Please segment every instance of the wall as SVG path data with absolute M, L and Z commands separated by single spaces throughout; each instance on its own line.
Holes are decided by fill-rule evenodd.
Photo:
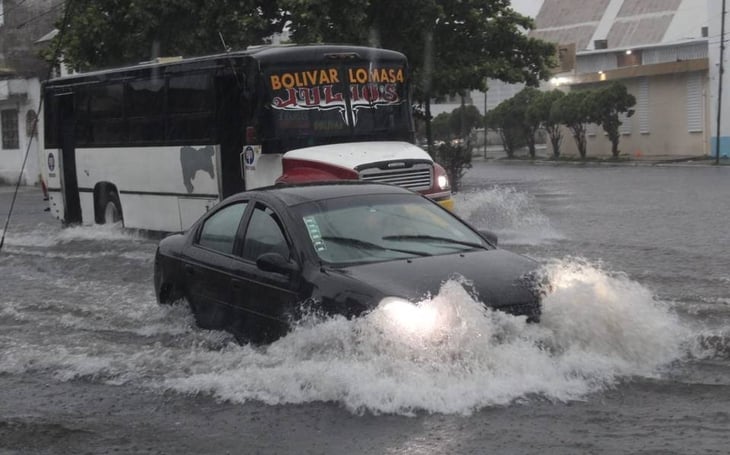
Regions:
M 15 184 L 20 174 L 20 170 L 27 150 L 28 158 L 21 179 L 21 184 L 34 185 L 39 181 L 39 151 L 38 132 L 32 137 L 28 135 L 32 126 L 26 122 L 28 110 L 32 110 L 37 113 L 39 105 L 40 83 L 37 78 L 15 81 L 23 81 L 27 87 L 27 91 L 24 96 L 11 96 L 10 99 L 0 100 L 0 110 L 11 109 L 17 109 L 19 114 L 18 122 L 19 142 L 19 149 L 0 149 L 0 179 L 8 183 Z
M 0 87 L 0 110 L 9 109 L 18 109 L 19 148 L 15 149 L 0 149 L 0 179 L 13 184 L 17 182 L 27 150 L 28 156 L 21 178 L 21 183 L 29 185 L 37 184 L 39 180 L 39 165 L 44 159 L 38 155 L 38 133 L 31 141 L 28 133 L 30 128 L 26 123 L 28 111 L 39 112 L 40 81 L 46 78 L 49 73 L 49 66 L 37 56 L 43 44 L 36 44 L 38 40 L 53 30 L 55 21 L 63 14 L 64 0 L 1 0 L 3 14 L 0 23 Z
M 710 126 L 710 107 L 707 101 L 709 80 L 707 72 L 699 72 L 671 74 L 641 78 L 627 79 L 621 81 L 636 98 L 635 114 L 627 119 L 621 130 L 626 133 L 621 135 L 619 147 L 622 156 L 643 157 L 665 157 L 669 159 L 673 157 L 704 156 L 710 153 L 707 138 Z M 611 144 L 602 128 L 592 124 L 588 129 L 595 133 L 588 136 L 587 157 L 604 157 L 611 156 Z M 577 149 L 570 133 L 566 128 L 560 155 L 569 156 L 578 156 Z M 698 103 L 699 116 L 690 121 L 687 108 L 688 102 Z M 641 88 L 642 80 L 645 80 L 646 102 L 642 104 Z M 698 123 L 699 127 L 692 132 L 689 131 L 689 123 Z M 699 93 L 698 97 L 689 96 L 692 92 Z M 690 88 L 693 83 L 699 84 Z

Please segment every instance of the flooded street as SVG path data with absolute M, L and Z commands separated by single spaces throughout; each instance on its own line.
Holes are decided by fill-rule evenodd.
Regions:
M 238 346 L 227 333 L 197 329 L 185 304 L 161 307 L 155 301 L 151 275 L 157 240 L 113 226 L 63 227 L 46 212 L 39 189 L 22 189 L 0 258 L 0 453 L 395 453 L 411 454 L 472 453 L 565 454 L 662 453 L 726 453 L 730 438 L 730 233 L 730 167 L 672 166 L 575 166 L 505 165 L 477 161 L 464 179 L 462 192 L 456 196 L 457 212 L 474 225 L 498 233 L 501 247 L 538 259 L 551 279 L 554 291 L 545 299 L 542 323 L 527 325 L 523 319 L 485 310 L 455 281 L 445 282 L 440 293 L 425 302 L 454 316 L 453 332 L 438 341 L 396 336 L 380 329 L 383 322 L 374 315 L 356 320 L 308 320 L 287 336 L 267 347 Z M 14 189 L 0 186 L 0 214 L 5 218 Z

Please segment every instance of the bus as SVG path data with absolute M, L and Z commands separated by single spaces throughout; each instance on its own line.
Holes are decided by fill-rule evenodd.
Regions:
M 446 172 L 425 151 L 413 144 L 414 131 L 409 94 L 409 76 L 406 56 L 394 51 L 367 47 L 336 45 L 259 46 L 239 51 L 193 58 L 167 58 L 122 68 L 90 72 L 48 80 L 43 86 L 44 106 L 42 168 L 52 214 L 66 224 L 122 223 L 125 227 L 167 232 L 183 231 L 212 206 L 231 194 L 276 183 L 340 179 L 356 179 L 392 183 L 424 194 L 449 208 L 453 204 Z

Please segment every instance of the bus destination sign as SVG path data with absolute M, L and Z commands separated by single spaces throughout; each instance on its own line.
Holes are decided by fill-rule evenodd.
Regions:
M 319 110 L 339 110 L 344 123 L 348 123 L 348 117 L 345 113 L 347 106 L 343 89 L 347 87 L 353 115 L 353 122 L 357 124 L 357 112 L 362 109 L 372 109 L 382 106 L 398 105 L 406 101 L 402 95 L 402 87 L 405 82 L 405 69 L 401 66 L 394 67 L 356 67 L 346 68 L 342 71 L 336 68 L 322 68 L 309 70 L 274 73 L 269 75 L 269 85 L 274 95 L 271 104 L 274 109 L 290 111 Z

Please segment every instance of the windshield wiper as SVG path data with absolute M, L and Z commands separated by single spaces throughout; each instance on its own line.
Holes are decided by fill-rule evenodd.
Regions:
M 429 256 L 430 254 L 426 252 L 392 248 L 385 247 L 380 245 L 359 239 L 346 237 L 332 236 L 322 236 L 322 240 L 333 241 L 355 247 L 388 251 L 392 251 L 415 255 L 422 256 Z
M 390 235 L 381 238 L 384 240 L 430 240 L 448 243 L 457 244 L 480 249 L 485 249 L 484 245 L 478 243 L 453 239 L 445 237 L 426 235 Z

